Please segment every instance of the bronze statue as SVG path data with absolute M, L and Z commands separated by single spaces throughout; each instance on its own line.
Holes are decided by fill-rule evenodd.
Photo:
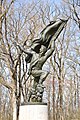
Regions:
M 27 55 L 26 60 L 27 63 L 30 63 L 29 73 L 28 71 L 29 76 L 32 75 L 34 79 L 34 82 L 32 87 L 28 94 L 28 101 L 31 102 L 42 102 L 42 98 L 44 90 L 43 82 L 44 82 L 49 73 L 45 71 L 44 72 L 42 68 L 47 59 L 51 56 L 55 49 L 55 41 L 58 37 L 61 32 L 65 26 L 68 20 L 60 20 L 59 18 L 59 20 L 51 22 L 50 24 L 45 27 L 41 33 L 41 35 L 40 39 L 37 39 L 33 41 L 30 49 L 28 50 L 26 50 Z

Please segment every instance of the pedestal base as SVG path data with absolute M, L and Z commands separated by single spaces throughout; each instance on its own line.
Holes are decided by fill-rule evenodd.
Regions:
M 29 103 L 25 104 L 21 104 L 20 108 L 19 119 L 20 120 L 48 120 L 48 107 L 46 103 Z

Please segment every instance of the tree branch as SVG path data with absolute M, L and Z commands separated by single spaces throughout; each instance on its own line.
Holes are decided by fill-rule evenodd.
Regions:
M 0 76 L 0 83 L 7 88 L 13 90 L 14 88 L 14 86 L 10 83 L 11 84 L 7 83 L 7 80 L 6 82 L 2 76 Z
M 3 16 L 4 19 L 5 15 L 6 14 L 7 14 L 11 6 L 14 2 L 16 0 L 12 0 L 8 7 L 7 8 L 4 12 L 4 14 L 3 12 L 0 16 L 0 20 L 1 20 Z

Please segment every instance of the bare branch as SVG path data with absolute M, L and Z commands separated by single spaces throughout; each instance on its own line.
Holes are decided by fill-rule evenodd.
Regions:
M 11 90 L 15 89 L 14 88 L 14 86 L 10 83 L 9 83 L 6 81 L 4 79 L 1 75 L 0 77 L 0 83 L 7 88 Z
M 16 0 L 12 0 L 8 7 L 7 8 L 4 12 L 4 14 L 3 12 L 0 16 L 0 20 L 1 20 L 3 16 L 4 19 L 5 15 L 6 14 L 7 14 L 11 6 L 14 2 Z

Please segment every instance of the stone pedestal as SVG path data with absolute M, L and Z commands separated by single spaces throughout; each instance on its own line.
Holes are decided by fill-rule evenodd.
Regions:
M 20 120 L 48 120 L 48 107 L 46 103 L 29 103 L 25 104 L 21 104 L 20 108 L 19 119 Z

